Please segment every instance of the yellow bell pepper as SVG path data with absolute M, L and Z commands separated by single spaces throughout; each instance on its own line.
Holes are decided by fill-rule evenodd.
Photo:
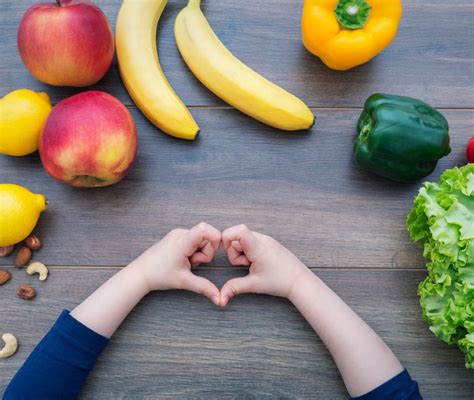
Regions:
M 402 13 L 402 7 L 401 0 L 305 0 L 302 21 L 302 34 L 304 46 L 312 53 L 317 56 L 330 68 L 337 70 L 346 70 L 367 62 L 385 49 L 396 36 Z

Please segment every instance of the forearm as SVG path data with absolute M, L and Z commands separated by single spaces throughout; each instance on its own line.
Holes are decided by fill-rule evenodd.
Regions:
M 35 348 L 11 381 L 4 394 L 4 400 L 17 399 L 45 399 L 54 400 L 73 399 L 77 398 L 84 383 L 102 351 L 108 343 L 108 339 L 91 330 L 72 317 L 68 312 L 64 311 L 51 329 Z
M 145 278 L 141 272 L 139 263 L 133 262 L 112 277 L 100 287 L 72 311 L 71 315 L 77 320 L 94 331 L 108 338 L 110 338 L 126 317 L 133 309 L 140 300 L 149 292 L 149 288 Z
M 350 395 L 354 397 L 362 395 L 381 385 L 401 372 L 403 368 L 397 358 L 383 341 L 348 305 L 317 277 L 309 270 L 297 282 L 291 293 L 289 299 L 301 313 L 324 342 L 334 359 Z

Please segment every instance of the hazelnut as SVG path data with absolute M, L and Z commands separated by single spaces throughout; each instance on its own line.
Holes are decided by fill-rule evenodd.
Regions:
M 42 245 L 42 243 L 39 238 L 35 235 L 31 234 L 25 241 L 25 244 L 29 249 L 33 251 L 37 251 L 41 249 Z
M 21 298 L 25 300 L 32 300 L 36 295 L 36 293 L 34 289 L 30 286 L 26 284 L 22 284 L 18 287 L 17 291 L 17 295 Z
M 15 267 L 20 268 L 26 266 L 30 260 L 32 256 L 32 252 L 31 251 L 28 247 L 24 246 L 20 248 L 19 252 L 18 252 L 14 263 Z
M 6 270 L 0 269 L 0 285 L 2 285 L 9 281 L 11 277 L 11 276 L 10 272 Z
M 14 246 L 8 246 L 4 247 L 0 247 L 0 257 L 4 257 L 8 256 L 13 252 L 14 248 Z

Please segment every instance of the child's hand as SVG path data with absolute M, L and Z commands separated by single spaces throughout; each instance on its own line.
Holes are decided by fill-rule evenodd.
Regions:
M 223 308 L 233 296 L 244 293 L 257 293 L 285 297 L 289 297 L 296 282 L 300 276 L 310 272 L 306 266 L 292 253 L 273 238 L 259 233 L 250 231 L 245 225 L 237 225 L 222 232 L 222 241 L 231 265 L 239 265 L 250 266 L 249 273 L 246 277 L 231 279 L 221 289 L 221 304 Z
M 205 223 L 201 223 L 190 229 L 176 229 L 167 234 L 162 240 L 145 252 L 133 262 L 143 274 L 150 290 L 157 290 L 180 289 L 189 290 L 206 296 L 219 306 L 220 292 L 215 285 L 207 279 L 194 275 L 191 271 L 191 267 L 210 262 L 219 247 L 221 239 L 221 233 L 213 227 Z

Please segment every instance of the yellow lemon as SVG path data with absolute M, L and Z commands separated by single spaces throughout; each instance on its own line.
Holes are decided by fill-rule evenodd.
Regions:
M 47 206 L 47 201 L 44 195 L 39 194 L 35 194 L 24 188 L 18 185 L 12 184 L 0 184 L 0 247 L 10 246 L 18 243 L 28 237 L 36 225 L 41 212 L 45 210 Z
M 40 134 L 50 112 L 52 107 L 49 97 L 46 93 L 37 93 L 31 90 L 25 89 L 21 89 L 12 92 L 0 99 L 0 153 L 15 156 L 23 156 L 35 152 L 38 148 Z

